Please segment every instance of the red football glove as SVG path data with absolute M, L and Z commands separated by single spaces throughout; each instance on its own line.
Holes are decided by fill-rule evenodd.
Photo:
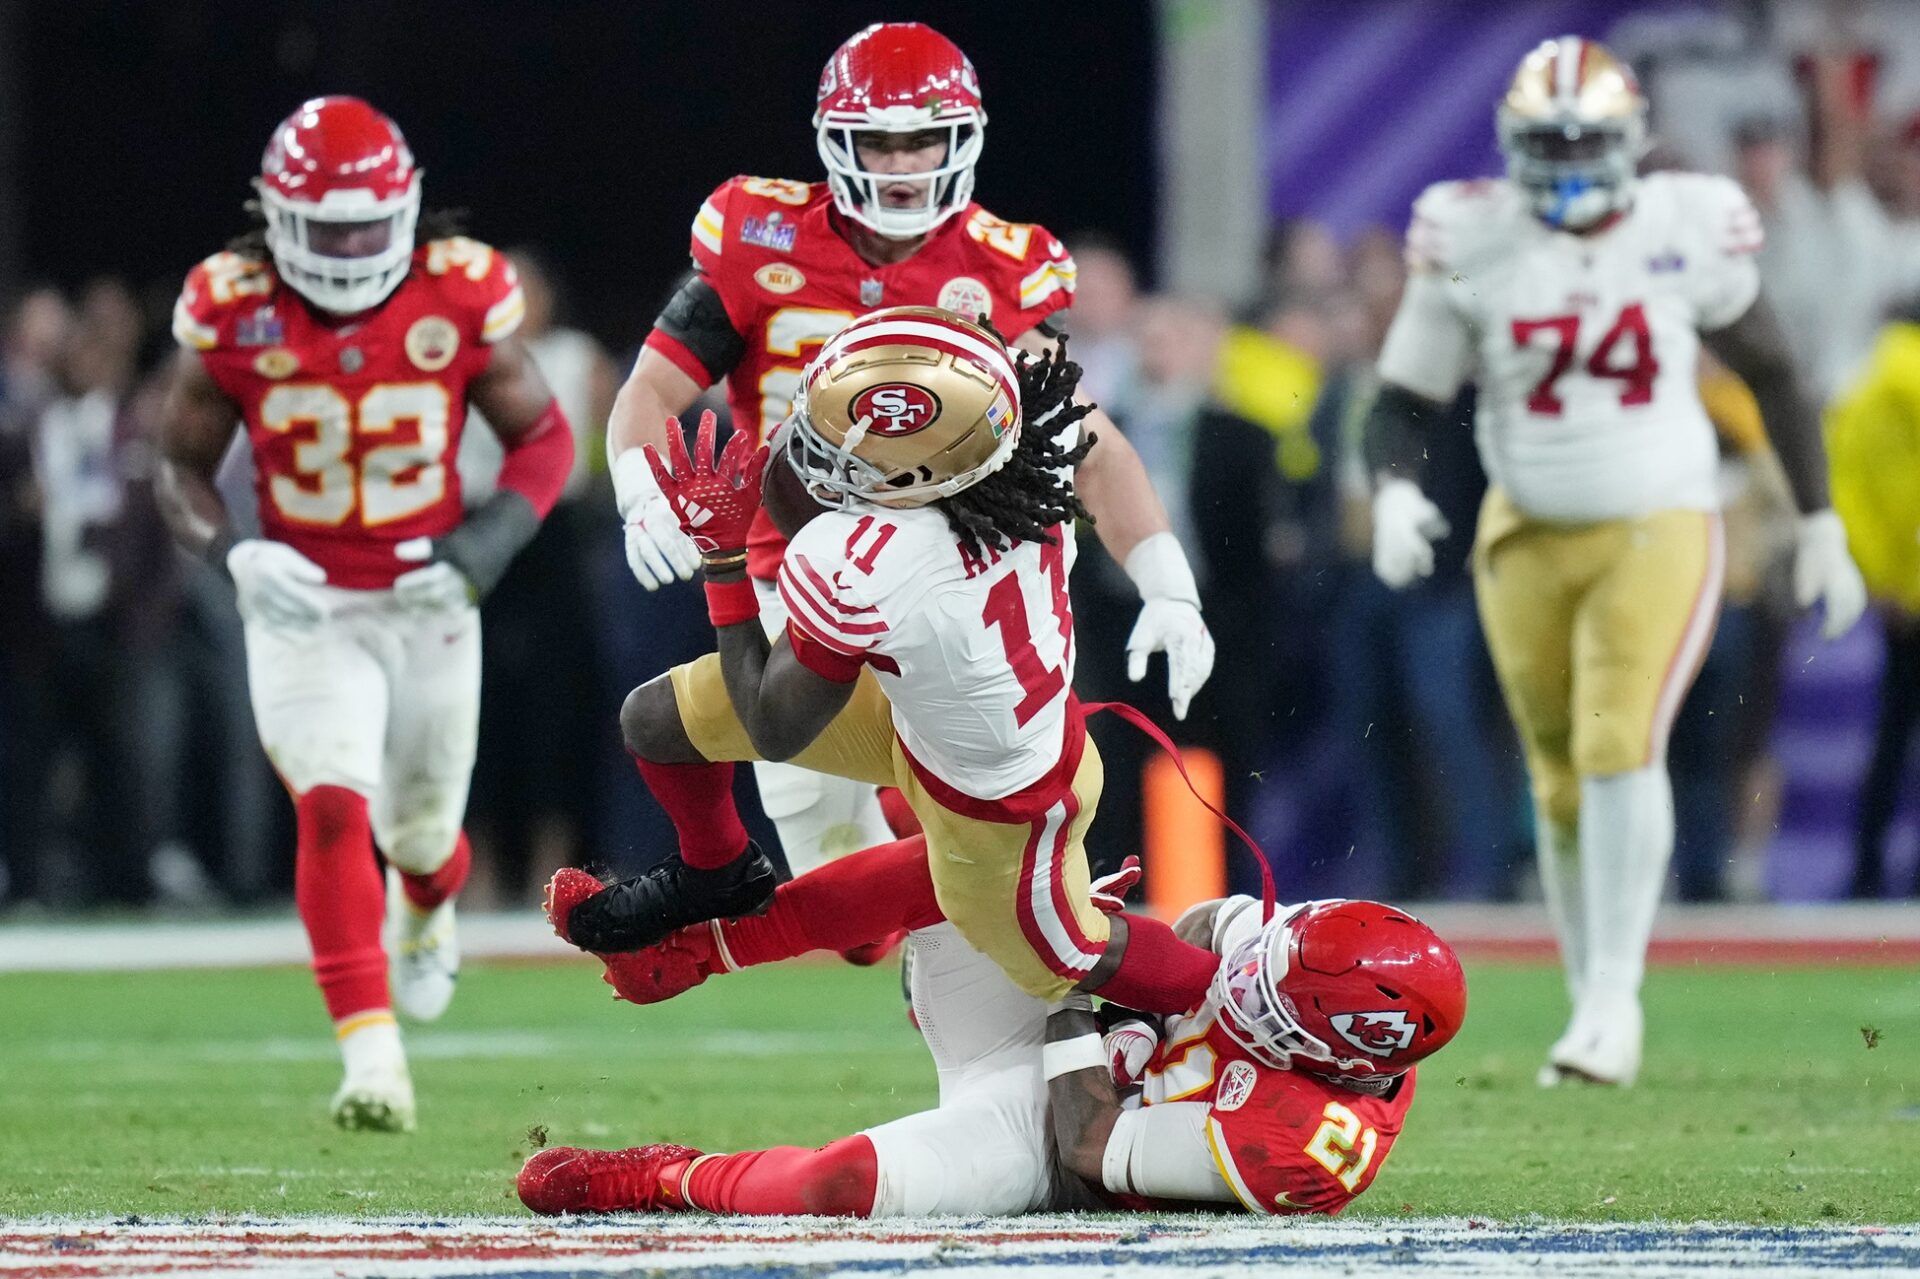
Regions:
M 700 419 L 693 458 L 689 459 L 678 418 L 668 418 L 668 441 L 672 465 L 670 469 L 652 445 L 645 445 L 645 456 L 683 531 L 707 559 L 743 554 L 749 529 L 760 506 L 762 473 L 768 459 L 768 449 L 755 445 L 749 432 L 737 429 L 715 463 L 717 423 L 714 413 L 706 410 Z
M 1123 912 L 1125 908 L 1124 899 L 1140 881 L 1143 875 L 1140 859 L 1136 856 L 1128 856 L 1114 873 L 1093 881 L 1090 886 L 1090 896 L 1093 904 L 1103 913 L 1111 915 Z

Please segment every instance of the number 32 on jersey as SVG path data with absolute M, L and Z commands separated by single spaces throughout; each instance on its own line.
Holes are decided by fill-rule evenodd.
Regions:
M 261 401 L 261 425 L 278 435 L 304 431 L 307 438 L 296 438 L 293 449 L 294 475 L 274 474 L 268 490 L 279 511 L 290 521 L 325 526 L 340 526 L 358 507 L 363 525 L 369 527 L 407 518 L 437 503 L 445 493 L 451 404 L 445 387 L 436 382 L 382 383 L 369 388 L 356 404 L 325 383 L 291 383 L 274 386 Z M 349 459 L 355 434 L 389 440 L 404 421 L 415 424 L 414 437 L 368 447 L 355 463 Z

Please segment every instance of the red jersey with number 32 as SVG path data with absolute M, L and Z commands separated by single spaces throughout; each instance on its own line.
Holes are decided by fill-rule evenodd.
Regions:
M 1066 584 L 1073 557 L 1072 529 L 1061 526 L 1056 545 L 1016 543 L 1009 551 L 977 555 L 963 546 L 937 504 L 903 511 L 857 503 L 812 519 L 787 546 L 777 580 L 789 618 L 789 636 L 802 663 L 832 678 L 852 679 L 863 665 L 873 670 L 891 704 L 894 729 L 916 771 L 943 803 L 988 819 L 997 818 L 967 801 L 1001 801 L 1022 791 L 1047 800 L 1071 781 L 1071 763 L 1077 763 L 1080 717 L 1070 698 L 1073 669 L 1072 618 Z
M 1255 1061 L 1219 1027 L 1210 1003 L 1192 1013 L 1167 1019 L 1163 1041 L 1142 1076 L 1143 1105 L 1201 1101 L 1210 1105 L 1205 1132 L 1216 1166 L 1245 1208 L 1263 1214 L 1337 1213 L 1370 1186 L 1402 1128 L 1415 1091 L 1414 1071 L 1407 1072 L 1384 1097 L 1361 1093 L 1306 1072 L 1278 1069 Z M 1167 1206 L 1139 1196 L 1121 1196 L 1123 1207 L 1148 1208 Z
M 488 365 L 494 344 L 516 331 L 524 312 L 524 298 L 510 262 L 483 243 L 454 237 L 417 249 L 410 274 L 379 308 L 346 324 L 329 323 L 276 275 L 271 265 L 230 253 L 216 254 L 191 270 L 174 310 L 174 334 L 182 345 L 197 352 L 212 379 L 238 407 L 252 443 L 261 527 L 266 538 L 287 543 L 327 571 L 328 584 L 353 589 L 383 589 L 414 565 L 397 559 L 395 545 L 419 537 L 439 537 L 462 519 L 460 483 L 454 461 L 466 415 L 468 385 Z
M 1071 304 L 1076 271 L 1061 241 L 1038 225 L 1005 222 L 974 203 L 935 229 L 911 257 L 888 266 L 871 265 L 852 248 L 826 185 L 742 176 L 722 184 L 702 205 L 693 223 L 691 249 L 695 267 L 716 291 L 746 348 L 734 368 L 707 368 L 684 345 L 656 328 L 646 342 L 705 387 L 724 377 L 735 426 L 757 425 L 763 439 L 785 419 L 807 363 L 827 339 L 858 316 L 886 306 L 939 306 L 973 320 L 983 316 L 1010 342 Z M 759 578 L 775 576 L 782 539 L 764 517 L 756 527 L 750 569 Z

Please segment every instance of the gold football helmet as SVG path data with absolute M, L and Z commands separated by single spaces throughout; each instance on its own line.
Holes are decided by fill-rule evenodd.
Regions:
M 772 443 L 821 504 L 839 508 L 851 497 L 891 507 L 919 507 L 961 491 L 1000 469 L 1017 444 L 1021 427 L 1019 380 L 1005 343 L 992 332 L 942 309 L 926 307 L 897 307 L 874 312 L 852 323 L 828 341 L 806 370 L 792 410 Z
M 1630 204 L 1636 167 L 1646 148 L 1646 102 L 1630 69 L 1603 46 L 1575 35 L 1545 40 L 1524 57 L 1497 112 L 1497 130 L 1511 180 L 1525 192 L 1536 215 L 1551 226 L 1573 230 L 1589 227 Z

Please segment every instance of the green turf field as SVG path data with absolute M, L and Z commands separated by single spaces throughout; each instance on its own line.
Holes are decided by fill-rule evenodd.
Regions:
M 551 1143 L 626 1144 L 666 1137 L 710 1148 L 821 1142 L 931 1102 L 931 1067 L 901 1012 L 894 972 L 812 964 L 741 975 L 650 1010 L 615 1003 L 586 964 L 470 966 L 448 1019 L 411 1037 L 422 1128 L 411 1136 L 339 1133 L 325 1119 L 338 1068 L 316 993 L 300 970 L 0 976 L 0 1214 L 461 1214 L 513 1212 L 512 1174 L 542 1134 Z M 1639 1088 L 1629 1092 L 1535 1089 L 1532 1074 L 1562 1019 L 1560 977 L 1546 966 L 1470 965 L 1472 1009 L 1462 1038 L 1425 1068 L 1407 1131 L 1355 1215 L 1440 1214 L 1609 1220 L 1660 1218 L 1801 1222 L 1920 1222 L 1920 974 L 1898 969 L 1656 969 L 1648 988 L 1650 1057 Z

